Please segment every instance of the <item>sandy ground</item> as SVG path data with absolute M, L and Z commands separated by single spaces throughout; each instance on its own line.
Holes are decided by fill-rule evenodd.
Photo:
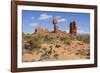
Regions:
M 86 54 L 90 51 L 86 51 L 89 50 L 90 47 L 89 44 L 86 44 L 84 43 L 80 45 L 79 43 L 78 45 L 78 41 L 73 41 L 71 45 L 57 44 L 53 45 L 55 44 L 48 44 L 46 43 L 42 44 L 42 45 L 41 49 L 33 50 L 34 51 L 24 50 L 23 57 L 23 62 L 27 62 L 40 61 L 46 61 L 61 60 L 75 60 L 84 59 L 88 59 L 89 57 L 90 56 Z

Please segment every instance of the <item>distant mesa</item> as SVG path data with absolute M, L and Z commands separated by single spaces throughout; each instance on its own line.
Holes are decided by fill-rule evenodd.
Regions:
M 55 34 L 55 33 L 59 35 L 64 35 L 68 34 L 73 35 L 77 35 L 77 26 L 76 21 L 74 21 L 70 22 L 69 26 L 70 28 L 69 33 L 65 32 L 63 32 L 59 29 L 58 24 L 58 19 L 55 17 L 52 22 L 52 23 L 54 27 L 54 31 L 51 31 L 48 29 L 47 28 L 45 29 L 39 26 L 36 28 L 34 34 L 43 35 L 49 35 L 47 34 L 51 35 L 49 34 Z

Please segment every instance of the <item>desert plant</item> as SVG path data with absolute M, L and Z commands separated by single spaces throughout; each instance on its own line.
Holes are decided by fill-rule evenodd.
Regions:
M 41 56 L 41 60 L 48 59 L 49 57 L 48 51 L 50 51 L 46 49 L 48 48 L 42 48 L 43 50 L 43 54 Z
M 71 40 L 69 39 L 64 43 L 67 43 L 67 45 L 71 45 Z
M 23 41 L 23 48 L 31 50 L 31 51 L 35 49 L 41 48 L 41 38 L 39 36 L 35 35 L 28 34 L 24 34 L 23 38 L 24 36 Z M 24 41 L 25 41 L 25 42 L 24 43 Z
M 58 59 L 59 55 L 60 54 L 54 54 L 54 58 L 57 59 Z
M 62 41 L 64 41 L 64 44 L 71 45 L 71 38 L 68 36 L 61 38 Z
M 88 49 L 84 50 L 86 49 L 80 49 L 82 50 L 78 50 L 76 54 L 77 55 L 89 56 L 90 56 L 90 50 Z
M 78 38 L 74 35 L 70 35 L 70 39 L 72 40 L 76 40 Z
M 90 37 L 91 36 L 87 35 L 83 34 L 85 35 L 79 35 L 77 36 L 77 40 L 82 41 L 88 44 L 90 43 Z
M 44 37 L 44 41 L 48 43 L 52 43 L 55 38 L 53 37 L 51 37 L 47 35 L 45 36 Z
M 24 34 L 23 37 L 23 39 L 27 41 L 33 38 L 32 35 L 28 35 Z

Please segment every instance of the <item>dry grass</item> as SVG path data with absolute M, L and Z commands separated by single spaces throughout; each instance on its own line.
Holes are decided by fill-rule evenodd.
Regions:
M 23 35 L 23 41 L 24 39 L 23 44 L 23 62 L 41 61 L 45 61 L 58 60 L 74 60 L 78 59 L 76 60 L 81 59 L 89 59 L 90 53 L 89 37 L 88 35 L 71 36 L 57 37 L 51 37 L 47 35 L 45 36 L 31 35 L 27 34 L 29 35 Z

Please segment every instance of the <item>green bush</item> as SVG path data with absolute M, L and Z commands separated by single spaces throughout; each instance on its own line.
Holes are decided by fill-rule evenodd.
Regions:
M 76 36 L 74 35 L 70 35 L 71 40 L 76 40 Z
M 32 35 L 23 35 L 23 39 L 26 41 L 31 40 L 32 39 Z
M 23 43 L 26 45 L 22 46 L 26 49 L 35 50 L 33 49 L 41 48 L 41 38 L 39 36 L 35 35 L 28 34 L 27 36 L 25 33 L 23 37 L 25 38 L 22 40 L 26 41 L 27 44 Z
M 71 45 L 71 37 L 69 36 L 65 36 L 67 37 L 62 37 L 59 39 L 65 43 L 63 44 Z

